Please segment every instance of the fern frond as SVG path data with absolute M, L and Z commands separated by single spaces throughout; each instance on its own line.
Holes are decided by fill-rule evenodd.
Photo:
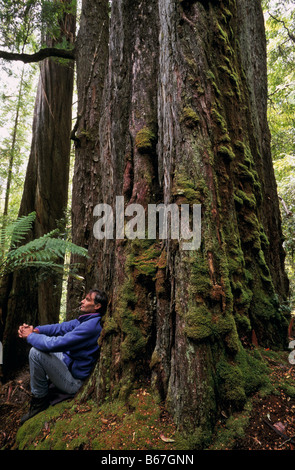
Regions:
M 52 268 L 56 268 L 57 261 L 62 261 L 67 252 L 85 257 L 88 257 L 87 250 L 63 239 L 51 238 L 47 234 L 42 237 L 31 241 L 26 244 L 15 249 L 7 253 L 7 265 L 14 269 L 18 266 L 19 268 L 27 266 L 38 265 L 42 264 L 48 268 L 51 262 Z
M 19 217 L 15 222 L 10 223 L 1 230 L 0 239 L 0 244 L 2 248 L 7 249 L 11 246 L 12 248 L 25 239 L 29 231 L 32 227 L 36 217 L 36 213 L 34 211 L 28 215 Z
M 32 227 L 36 214 L 32 213 L 27 216 L 21 217 L 15 222 L 4 228 L 2 235 L 3 237 L 2 254 L 0 264 L 0 277 L 9 272 L 30 267 L 44 268 L 46 270 L 71 270 L 74 266 L 69 267 L 64 264 L 64 259 L 67 254 L 71 254 L 78 255 L 82 257 L 88 257 L 88 253 L 86 249 L 78 246 L 69 241 L 59 237 L 59 231 L 56 229 L 46 234 L 23 245 L 18 245 L 26 236 L 28 232 Z M 6 246 L 9 244 L 10 249 L 3 250 L 4 242 Z

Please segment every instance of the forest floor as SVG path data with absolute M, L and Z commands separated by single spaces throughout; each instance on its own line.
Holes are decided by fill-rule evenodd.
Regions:
M 209 450 L 233 450 L 237 451 L 254 450 L 295 450 L 295 367 L 288 362 L 288 353 L 277 354 L 266 351 L 263 357 L 269 368 L 271 380 L 275 387 L 273 392 L 265 396 L 257 395 L 252 398 L 242 430 L 236 431 L 224 440 L 220 439 L 220 435 L 229 431 L 228 421 L 226 416 L 219 421 L 217 433 L 219 437 Z M 20 426 L 20 418 L 28 408 L 30 397 L 28 371 L 23 371 L 16 379 L 0 386 L 0 450 L 13 450 L 15 446 L 15 438 Z M 111 415 L 105 416 L 99 412 L 100 418 L 100 435 L 105 432 L 105 450 L 109 449 L 122 450 L 133 450 L 132 443 L 140 434 L 140 430 L 136 428 L 136 421 L 130 421 L 127 427 L 126 415 L 124 418 L 117 416 L 115 412 Z M 170 416 L 163 410 L 152 423 L 141 419 L 139 415 L 140 426 L 149 425 L 149 433 L 144 436 L 145 441 L 138 439 L 137 449 L 154 449 L 173 450 L 177 449 L 174 438 L 177 434 L 176 429 Z M 32 445 L 38 448 L 38 443 L 50 438 L 50 420 L 47 421 Z M 62 442 L 68 442 L 64 448 L 68 448 L 74 437 L 75 431 L 67 424 L 63 430 Z M 86 450 L 93 450 L 92 443 L 95 439 L 95 433 L 87 432 L 88 445 L 84 442 L 73 449 Z M 69 420 L 70 415 L 68 408 L 61 408 L 61 416 L 56 415 L 52 422 L 60 419 Z M 87 402 L 82 405 L 77 405 L 75 412 L 81 413 L 80 422 L 87 414 Z M 142 405 L 149 394 L 141 388 L 139 399 Z M 244 413 L 236 416 L 234 420 L 241 422 Z M 128 442 L 128 426 L 133 428 Z M 118 439 L 122 426 L 125 428 Z M 148 442 L 147 446 L 142 442 Z

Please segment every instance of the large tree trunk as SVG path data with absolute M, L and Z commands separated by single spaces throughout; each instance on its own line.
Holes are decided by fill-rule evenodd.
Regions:
M 35 239 L 59 227 L 65 226 L 65 221 L 68 195 L 71 119 L 74 70 L 74 65 L 72 61 L 62 63 L 55 59 L 46 59 L 40 63 L 40 75 L 36 98 L 32 131 L 32 142 L 21 204 L 18 216 L 26 215 L 34 211 L 36 212 L 36 220 L 32 231 L 27 239 Z M 10 275 L 6 281 L 6 293 L 3 302 L 3 315 L 5 327 L 4 334 L 4 362 L 3 369 L 5 374 L 10 373 L 19 368 L 27 359 L 24 343 L 17 338 L 17 327 L 24 322 L 34 325 L 48 323 L 57 322 L 59 318 L 62 278 L 54 274 L 46 277 L 44 282 L 36 269 L 26 269 Z M 72 41 L 75 33 L 75 16 L 67 14 L 61 26 L 69 41 Z
M 179 425 L 191 431 L 210 431 L 220 410 L 234 410 L 242 407 L 249 389 L 252 364 L 246 352 L 254 332 L 260 344 L 266 347 L 284 347 L 287 337 L 287 321 L 280 309 L 280 301 L 286 298 L 287 288 L 277 194 L 271 160 L 266 113 L 266 62 L 263 18 L 260 4 L 254 0 L 220 2 L 160 0 L 136 2 L 129 0 L 113 0 L 112 5 L 109 45 L 109 60 L 101 107 L 91 114 L 92 101 L 88 100 L 85 112 L 86 123 L 99 131 L 95 136 L 98 147 L 91 146 L 91 173 L 77 167 L 80 191 L 82 182 L 89 196 L 87 210 L 84 200 L 73 208 L 78 242 L 85 232 L 92 256 L 92 272 L 85 271 L 86 285 L 95 282 L 109 292 L 110 302 L 102 336 L 100 361 L 91 381 L 99 400 L 109 396 L 125 396 L 137 380 L 149 379 L 171 411 Z M 124 196 L 125 208 L 133 202 L 144 206 L 153 203 L 202 205 L 201 246 L 196 250 L 184 250 L 181 241 L 153 239 L 118 239 L 97 241 L 90 232 L 96 220 L 92 211 L 96 203 L 108 203 L 115 210 L 116 196 Z M 84 138 L 77 150 L 78 165 L 88 147 Z M 91 97 L 101 93 L 95 78 L 87 75 L 93 85 Z

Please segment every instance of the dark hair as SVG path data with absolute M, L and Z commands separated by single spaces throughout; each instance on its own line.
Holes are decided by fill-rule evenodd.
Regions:
M 100 304 L 101 304 L 101 308 L 99 309 L 99 313 L 103 314 L 101 315 L 105 314 L 107 308 L 108 300 L 107 294 L 103 291 L 101 291 L 97 289 L 91 289 L 89 292 L 90 294 L 95 293 L 94 303 L 95 305 Z

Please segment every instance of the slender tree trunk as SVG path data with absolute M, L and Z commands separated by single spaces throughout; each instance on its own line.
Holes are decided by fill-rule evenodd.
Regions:
M 194 434 L 196 448 L 204 445 L 220 412 L 242 409 L 248 393 L 259 387 L 259 379 L 253 375 L 253 359 L 247 352 L 253 333 L 264 347 L 284 347 L 287 339 L 287 319 L 280 309 L 280 301 L 286 298 L 288 286 L 285 273 L 278 200 L 271 160 L 269 133 L 266 118 L 266 67 L 264 27 L 261 7 L 255 0 L 199 1 L 152 0 L 139 2 L 113 0 L 111 14 L 108 67 L 100 110 L 89 100 L 85 110 L 85 140 L 91 124 L 97 144 L 87 156 L 91 161 L 91 171 L 81 162 L 82 168 L 77 167 L 77 179 L 90 198 L 73 207 L 76 233 L 82 241 L 84 232 L 92 257 L 90 273 L 85 271 L 86 285 L 95 281 L 110 294 L 110 302 L 101 339 L 100 361 L 89 385 L 95 387 L 97 399 L 119 396 L 125 397 L 137 381 L 149 380 L 170 409 L 179 425 Z M 90 234 L 96 219 L 93 213 L 95 201 L 109 204 L 115 210 L 116 196 L 124 196 L 125 210 L 132 202 L 144 206 L 153 203 L 201 205 L 201 247 L 196 250 L 184 250 L 179 240 L 119 239 L 97 241 Z M 94 79 L 87 74 L 92 98 L 101 91 Z M 77 159 L 82 158 L 86 147 L 77 149 Z M 84 73 L 78 65 L 78 75 Z
M 40 75 L 34 111 L 31 148 L 20 209 L 19 216 L 35 211 L 37 215 L 33 230 L 30 236 L 33 240 L 56 228 L 64 226 L 67 204 L 69 173 L 71 118 L 74 66 L 72 61 L 62 63 L 57 59 L 46 59 L 40 63 Z M 17 337 L 17 326 L 24 322 L 35 325 L 54 322 L 58 322 L 62 283 L 62 279 L 54 274 L 43 281 L 39 278 L 40 273 L 34 269 L 29 269 L 9 276 L 5 298 L 3 302 L 3 314 L 5 327 L 4 336 L 4 373 L 11 373 L 26 361 L 27 356 L 24 352 L 24 347 Z M 75 33 L 75 16 L 67 14 L 61 27 L 68 41 L 72 41 Z
M 16 111 L 13 130 L 11 147 L 10 152 L 8 171 L 7 182 L 6 186 L 5 199 L 3 214 L 4 218 L 8 215 L 8 211 L 10 195 L 10 189 L 11 185 L 14 162 L 15 150 L 16 140 L 19 123 L 19 115 L 21 103 L 21 99 L 23 87 L 24 73 L 24 68 L 23 68 L 20 81 L 18 96 Z M 4 221 L 3 228 L 5 227 L 5 219 Z

